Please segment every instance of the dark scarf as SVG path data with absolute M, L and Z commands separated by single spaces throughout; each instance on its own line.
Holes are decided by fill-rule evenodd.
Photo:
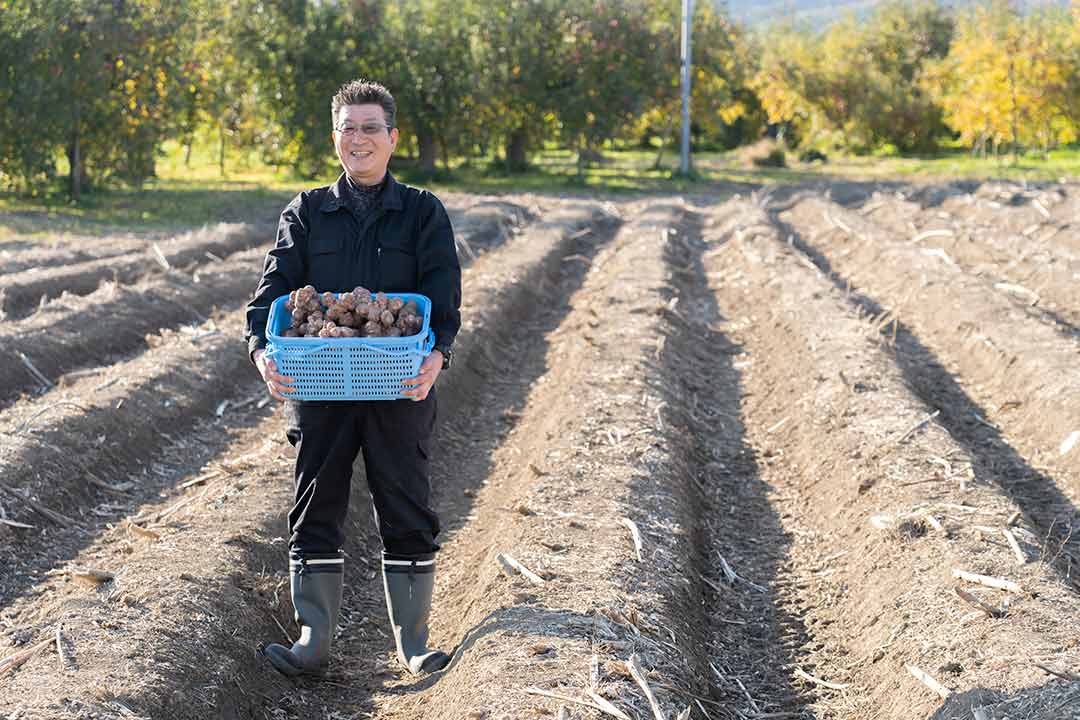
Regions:
M 365 216 L 375 204 L 379 195 L 386 184 L 385 178 L 376 185 L 361 185 L 354 183 L 350 176 L 346 175 L 347 182 L 346 187 L 349 205 L 358 216 Z

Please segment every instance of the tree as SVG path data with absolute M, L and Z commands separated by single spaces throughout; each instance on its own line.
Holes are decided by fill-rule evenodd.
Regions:
M 1076 27 L 1066 14 L 1053 11 L 1023 17 L 1006 3 L 997 2 L 974 8 L 961 16 L 949 55 L 935 66 L 926 83 L 945 109 L 945 122 L 976 150 L 984 153 L 988 146 L 996 149 L 1008 143 L 1016 156 L 1022 145 L 1034 145 L 1046 149 L 1060 142 L 1071 142 L 1077 138 L 1077 74 L 1080 70 Z
M 503 138 L 505 167 L 511 172 L 523 170 L 527 166 L 529 149 L 547 137 L 556 129 L 558 105 L 555 98 L 571 81 L 564 73 L 562 51 L 572 15 L 568 0 L 507 0 L 486 3 L 475 25 L 474 54 L 477 69 L 475 97 L 481 110 L 478 116 L 480 137 L 485 141 Z
M 481 13 L 476 5 L 452 0 L 403 0 L 386 8 L 384 46 L 394 49 L 386 55 L 386 64 L 382 80 L 394 94 L 400 110 L 400 124 L 403 132 L 412 134 L 417 139 L 420 170 L 429 174 L 435 171 L 437 148 L 442 147 L 444 165 L 448 166 L 450 150 L 464 151 L 468 146 L 474 120 L 467 110 L 472 106 L 472 91 L 475 77 L 470 32 L 473 20 Z
M 14 139 L 35 138 L 31 150 L 4 155 L 6 167 L 25 186 L 55 171 L 55 153 L 62 148 L 68 159 L 70 196 L 77 201 L 88 177 L 104 180 L 114 176 L 137 185 L 153 174 L 154 156 L 159 143 L 174 128 L 168 98 L 177 90 L 186 5 L 153 0 L 110 2 L 103 0 L 26 0 L 9 15 L 6 11 L 0 37 L 11 37 L 13 47 L 29 53 L 31 63 L 15 57 L 8 69 L 7 85 L 0 93 L 9 97 L 19 96 L 19 112 L 5 111 L 3 123 Z
M 723 15 L 716 13 L 711 3 L 697 3 L 693 25 L 691 105 L 694 138 L 723 138 L 729 134 L 733 125 L 743 120 L 746 126 L 734 135 L 738 142 L 759 137 L 762 126 L 758 100 L 747 84 L 754 70 L 752 59 L 757 50 L 745 32 Z M 671 140 L 680 118 L 681 104 L 679 35 L 673 32 L 681 18 L 681 2 L 670 2 L 658 6 L 654 18 L 654 36 L 657 40 L 660 71 L 642 91 L 650 105 L 637 124 L 638 136 L 658 136 L 661 144 L 653 167 L 659 168 L 664 149 Z

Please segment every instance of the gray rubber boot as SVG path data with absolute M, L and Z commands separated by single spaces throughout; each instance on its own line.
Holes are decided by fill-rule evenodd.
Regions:
M 341 553 L 302 556 L 290 553 L 290 586 L 296 621 L 302 630 L 300 636 L 291 648 L 278 644 L 268 645 L 263 652 L 276 669 L 288 676 L 320 673 L 326 666 L 340 613 L 343 589 L 343 569 L 344 559 Z
M 435 570 L 433 555 L 415 556 L 385 555 L 383 562 L 383 579 L 391 628 L 395 638 L 398 659 L 412 674 L 429 673 L 443 669 L 450 661 L 450 657 L 442 651 L 429 649 L 427 645 L 429 631 L 428 624 L 434 586 Z

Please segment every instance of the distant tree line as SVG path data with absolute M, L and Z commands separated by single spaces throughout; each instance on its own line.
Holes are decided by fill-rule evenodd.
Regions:
M 552 143 L 572 151 L 584 166 L 612 143 L 652 148 L 660 154 L 679 132 L 679 0 L 0 0 L 0 185 L 28 193 L 53 187 L 62 171 L 73 198 L 90 186 L 118 180 L 137 186 L 151 176 L 163 141 L 174 139 L 190 148 L 198 135 L 215 137 L 222 166 L 227 146 L 259 149 L 265 161 L 312 177 L 326 170 L 329 152 L 329 98 L 344 81 L 361 76 L 382 80 L 396 94 L 404 138 L 402 151 L 429 173 L 457 158 L 487 157 L 506 173 L 523 170 L 533 152 Z M 1080 7 L 1022 15 L 1000 0 L 961 11 L 895 0 L 862 19 L 851 18 L 819 31 L 785 24 L 751 32 L 714 11 L 712 2 L 697 2 L 694 43 L 694 146 L 717 149 L 739 146 L 772 131 L 791 145 L 855 151 L 930 149 L 953 136 L 986 153 L 1021 146 L 1048 148 L 1075 140 L 1080 114 Z
M 789 134 L 792 144 L 846 148 L 855 151 L 924 151 L 934 149 L 944 138 L 957 137 L 977 152 L 1017 151 L 1023 147 L 1045 150 L 1076 140 L 1080 121 L 1080 2 L 1069 8 L 1054 6 L 1023 15 L 1008 2 L 997 0 L 953 10 L 925 0 L 917 3 L 893 2 L 881 5 L 866 19 L 849 18 L 817 32 L 788 25 L 775 27 L 762 39 L 752 86 L 767 114 L 769 122 Z

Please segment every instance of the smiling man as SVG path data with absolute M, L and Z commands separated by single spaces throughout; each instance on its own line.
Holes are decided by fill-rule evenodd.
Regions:
M 294 503 L 288 516 L 291 596 L 301 636 L 291 647 L 271 643 L 264 652 L 276 669 L 289 676 L 321 671 L 326 665 L 341 606 L 344 573 L 344 532 L 354 460 L 361 451 L 383 547 L 382 570 L 389 617 L 399 660 L 413 674 L 443 669 L 450 659 L 444 652 L 427 648 L 439 520 L 430 503 L 429 455 L 436 410 L 435 379 L 451 365 L 452 344 L 460 326 L 461 273 L 451 224 L 442 203 L 432 194 L 397 182 L 387 168 L 399 138 L 394 97 L 383 85 L 358 79 L 343 86 L 331 101 L 333 145 L 344 172 L 334 184 L 301 193 L 282 211 L 275 247 L 268 253 L 260 283 L 248 305 L 246 337 L 250 356 L 272 397 L 283 402 L 289 442 L 296 448 Z M 422 293 L 432 299 L 431 326 L 436 338 L 435 349 L 423 362 L 418 376 L 406 382 L 405 400 L 310 402 L 289 401 L 290 382 L 265 355 L 267 319 L 274 298 L 309 284 L 319 291 L 347 292 L 361 285 L 373 291 Z

